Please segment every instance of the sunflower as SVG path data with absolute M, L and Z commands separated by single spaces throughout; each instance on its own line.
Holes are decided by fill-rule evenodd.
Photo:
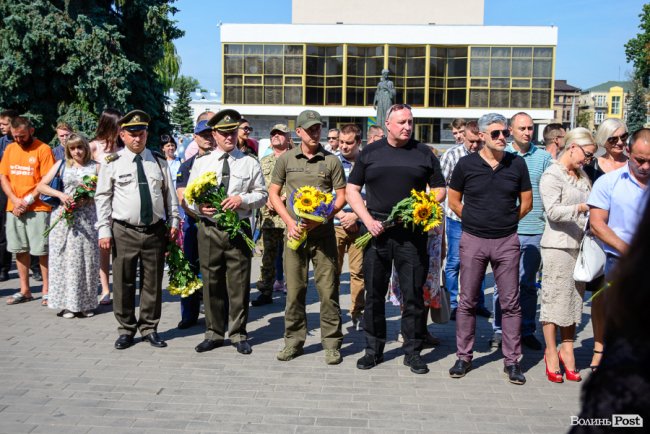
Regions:
M 431 204 L 427 203 L 415 203 L 413 210 L 413 222 L 418 225 L 427 223 L 432 212 L 432 208 Z
M 294 206 L 298 211 L 308 213 L 313 212 L 317 207 L 319 202 L 317 196 L 318 192 L 316 190 L 315 194 L 309 191 L 302 191 L 300 195 L 296 195 L 294 202 Z

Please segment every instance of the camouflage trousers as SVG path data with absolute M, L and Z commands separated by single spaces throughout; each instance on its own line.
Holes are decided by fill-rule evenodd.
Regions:
M 262 238 L 263 248 L 262 263 L 260 273 L 260 278 L 257 283 L 257 288 L 261 293 L 269 295 L 272 293 L 276 274 L 276 262 L 279 251 L 283 251 L 282 247 L 285 240 L 285 230 L 277 228 L 262 228 Z

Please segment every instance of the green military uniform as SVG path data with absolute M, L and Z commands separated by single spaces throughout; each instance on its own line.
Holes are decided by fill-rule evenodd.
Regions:
M 262 239 L 264 252 L 262 258 L 262 263 L 260 273 L 260 278 L 257 283 L 257 289 L 262 293 L 269 295 L 272 293 L 276 271 L 275 266 L 278 250 L 284 241 L 284 233 L 286 226 L 280 216 L 275 212 L 270 211 L 266 206 L 261 209 L 262 225 Z M 262 172 L 266 186 L 270 185 L 277 158 L 273 153 L 261 159 L 261 164 Z
M 326 350 L 340 350 L 342 340 L 341 321 L 339 299 L 339 282 L 336 239 L 332 220 L 309 231 L 306 241 L 295 251 L 285 246 L 284 263 L 286 276 L 287 290 L 285 317 L 285 343 L 287 347 L 302 348 L 306 338 L 307 327 L 305 306 L 309 261 L 314 263 L 314 277 L 321 304 L 320 309 L 321 341 Z M 286 152 L 277 160 L 271 183 L 285 188 L 288 196 L 297 188 L 307 185 L 313 186 L 324 192 L 328 192 L 345 187 L 345 176 L 340 160 L 321 146 L 310 160 L 304 155 L 300 146 Z M 287 201 L 287 209 L 292 218 L 298 219 Z

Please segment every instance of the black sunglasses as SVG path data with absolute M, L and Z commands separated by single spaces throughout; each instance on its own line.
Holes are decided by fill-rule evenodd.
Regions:
M 614 136 L 607 138 L 607 143 L 613 146 L 617 144 L 620 139 L 623 144 L 625 144 L 629 136 L 629 133 L 625 133 L 619 136 Z
M 494 130 L 490 132 L 490 136 L 492 140 L 496 140 L 499 138 L 500 134 L 503 134 L 504 138 L 508 138 L 510 136 L 510 132 L 509 129 L 505 129 L 501 130 Z
M 251 127 L 247 126 L 246 127 L 242 127 L 238 128 L 246 132 L 253 132 L 253 128 Z
M 388 118 L 392 112 L 401 110 L 406 109 L 411 110 L 411 106 L 407 104 L 394 104 L 388 109 L 386 118 L 388 119 Z
M 327 137 L 327 140 L 338 140 L 338 137 Z

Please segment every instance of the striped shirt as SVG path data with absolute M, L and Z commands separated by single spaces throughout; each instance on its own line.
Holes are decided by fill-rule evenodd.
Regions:
M 459 144 L 447 150 L 442 156 L 440 161 L 442 170 L 446 185 L 449 185 L 450 180 L 454 169 L 459 160 L 463 157 L 469 154 L 469 152 L 464 144 Z M 446 216 L 456 221 L 460 222 L 461 220 L 451 209 L 448 205 L 447 198 L 445 198 L 445 210 Z
M 538 148 L 532 143 L 527 153 L 521 153 L 514 148 L 511 143 L 507 145 L 506 151 L 521 156 L 526 162 L 530 177 L 530 181 L 532 185 L 533 201 L 533 208 L 524 218 L 519 221 L 517 233 L 523 235 L 530 235 L 543 234 L 545 227 L 545 218 L 542 201 L 539 190 L 539 185 L 542 174 L 551 164 L 553 160 L 550 154 L 544 150 Z

